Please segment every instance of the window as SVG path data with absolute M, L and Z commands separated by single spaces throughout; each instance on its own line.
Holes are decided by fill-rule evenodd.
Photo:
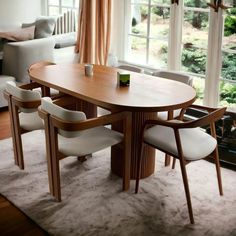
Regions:
M 137 64 L 143 64 L 153 66 L 157 64 L 162 67 L 166 67 L 167 61 L 167 52 L 169 28 L 170 10 L 170 5 L 168 0 L 131 0 L 131 14 L 129 31 L 128 36 L 128 41 L 129 45 L 128 49 L 127 60 L 133 62 Z
M 220 98 L 220 104 L 225 105 L 232 107 L 236 107 L 236 26 L 236 5 L 235 1 L 231 0 L 224 3 L 231 8 L 224 11 L 224 28 L 222 44 L 222 64 L 221 73 L 220 92 L 219 90 Z
M 79 0 L 48 0 L 47 9 L 48 15 L 59 15 L 64 13 L 68 11 L 69 10 L 77 10 L 78 13 L 79 4 Z
M 178 0 L 178 4 L 174 3 L 170 0 L 130 0 L 126 2 L 127 13 L 131 12 L 130 17 L 127 17 L 125 24 L 130 26 L 126 31 L 126 39 L 125 37 L 126 48 L 123 60 L 135 64 L 140 64 L 144 66 L 150 66 L 156 69 L 165 68 L 173 70 L 180 70 L 192 75 L 198 96 L 197 102 L 212 106 L 223 105 L 236 108 L 236 32 L 235 28 L 236 22 L 236 11 L 235 0 L 225 0 L 223 4 L 232 7 L 227 10 L 220 8 L 217 12 L 208 6 L 207 0 Z M 210 2 L 214 4 L 213 0 Z

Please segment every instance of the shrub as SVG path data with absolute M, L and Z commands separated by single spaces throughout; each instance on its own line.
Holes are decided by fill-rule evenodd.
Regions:
M 187 71 L 199 74 L 205 74 L 206 64 L 206 54 L 202 51 L 204 50 L 193 48 L 184 48 L 182 54 L 182 63 L 187 69 Z

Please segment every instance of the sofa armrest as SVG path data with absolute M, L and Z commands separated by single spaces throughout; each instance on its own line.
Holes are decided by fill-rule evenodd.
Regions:
M 53 51 L 55 44 L 55 40 L 51 38 L 44 38 L 42 39 L 37 39 L 25 41 L 17 42 L 13 42 L 5 44 L 3 50 L 3 61 L 2 70 L 3 74 L 15 77 L 17 82 L 22 83 L 29 83 L 29 77 L 27 71 L 30 65 L 36 62 L 44 60 L 49 61 L 54 61 L 53 55 Z

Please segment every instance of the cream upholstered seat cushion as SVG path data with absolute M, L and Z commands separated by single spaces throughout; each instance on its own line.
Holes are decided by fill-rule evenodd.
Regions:
M 91 128 L 86 130 L 78 131 L 72 131 L 58 130 L 58 150 L 66 156 L 81 156 L 95 152 L 116 144 L 121 142 L 124 136 L 118 132 L 109 129 L 102 126 Z M 42 109 L 55 116 L 65 121 L 76 122 L 81 122 L 86 120 L 86 116 L 83 112 L 79 111 L 73 111 L 65 109 L 55 104 L 53 104 L 51 98 L 47 97 L 43 97 L 41 101 L 42 101 L 42 106 L 41 104 Z
M 124 136 L 120 133 L 109 129 L 102 126 L 94 128 L 92 128 L 87 130 L 81 131 L 81 133 L 78 137 L 70 138 L 66 138 L 61 135 L 58 135 L 58 150 L 66 156 L 83 156 L 92 153 L 96 152 L 103 149 L 121 142 Z
M 44 127 L 42 119 L 39 116 L 37 111 L 31 113 L 27 113 L 21 112 L 19 115 L 20 123 L 20 127 L 28 131 L 38 130 L 39 129 L 43 129 Z
M 205 132 L 199 128 L 187 128 L 179 130 L 181 143 L 182 144 L 183 154 L 186 160 L 197 160 L 207 156 L 213 152 L 216 147 L 217 143 L 215 139 L 210 135 Z M 169 152 L 174 155 L 178 157 L 178 153 L 173 129 L 168 127 L 156 125 L 146 130 L 144 136 L 144 141 L 156 147 Z M 171 122 L 181 122 L 176 120 L 174 120 Z

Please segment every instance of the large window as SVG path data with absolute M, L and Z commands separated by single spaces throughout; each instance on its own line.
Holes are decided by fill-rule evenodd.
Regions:
M 206 105 L 217 105 L 218 100 L 222 106 L 236 107 L 236 15 L 235 0 L 225 0 L 224 4 L 233 7 L 226 10 L 221 9 L 217 12 L 209 7 L 206 0 L 178 0 L 178 4 L 175 3 L 171 5 L 172 0 L 129 0 L 126 6 L 130 9 L 131 15 L 126 23 L 130 25 L 125 42 L 127 42 L 126 53 L 123 59 L 128 62 L 145 66 L 150 66 L 156 69 L 165 68 L 183 71 L 190 74 L 194 80 L 194 86 L 197 90 L 198 96 L 197 102 L 201 104 L 205 98 Z M 216 59 L 211 55 L 218 55 L 218 62 L 211 62 Z M 173 66 L 173 59 L 180 61 Z M 214 96 L 214 101 L 205 95 Z M 213 18 L 215 22 L 209 21 Z M 217 54 L 215 51 L 222 52 Z M 208 71 L 214 71 L 213 74 Z M 214 4 L 213 0 L 210 2 Z
M 232 107 L 236 106 L 236 1 L 230 0 L 224 3 L 231 7 L 228 10 L 224 11 L 224 28 L 222 46 L 222 62 L 221 77 L 222 79 L 220 83 L 220 104 L 227 105 Z
M 131 0 L 131 17 L 128 40 L 129 44 L 129 51 L 127 55 L 127 60 L 133 62 L 137 64 L 143 64 L 152 66 L 159 65 L 162 67 L 166 67 L 167 59 L 168 37 L 169 30 L 170 8 L 170 4 L 168 0 Z
M 78 10 L 79 6 L 79 0 L 48 0 L 47 8 L 48 14 L 49 15 L 59 15 L 64 13 L 68 11 L 69 10 Z

